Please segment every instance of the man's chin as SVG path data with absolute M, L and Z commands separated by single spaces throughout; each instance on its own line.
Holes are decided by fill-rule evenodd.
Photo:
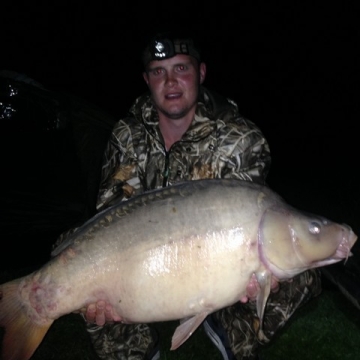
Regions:
M 163 114 L 170 119 L 175 120 L 177 120 L 183 118 L 189 112 L 186 110 L 175 110 L 177 111 L 172 110 L 174 111 L 162 111 Z

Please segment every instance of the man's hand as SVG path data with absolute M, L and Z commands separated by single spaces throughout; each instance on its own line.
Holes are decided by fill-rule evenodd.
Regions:
M 253 274 L 251 279 L 246 289 L 246 295 L 241 298 L 239 302 L 245 303 L 249 301 L 253 301 L 257 299 L 256 298 L 260 290 L 260 287 L 255 275 Z M 271 279 L 271 290 L 272 292 L 276 292 L 278 291 L 280 286 L 279 283 L 278 279 L 274 276 L 272 276 Z
M 80 311 L 83 315 L 85 319 L 88 323 L 95 323 L 100 326 L 102 326 L 106 323 L 111 323 L 115 321 L 121 321 L 121 318 L 113 312 L 113 307 L 104 300 L 100 300 L 95 303 L 90 304 L 85 308 L 81 309 Z

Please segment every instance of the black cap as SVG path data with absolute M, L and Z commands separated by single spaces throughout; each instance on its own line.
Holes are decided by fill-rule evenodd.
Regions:
M 149 62 L 155 60 L 162 60 L 167 59 L 179 54 L 183 54 L 191 56 L 198 60 L 200 63 L 200 50 L 196 47 L 193 39 L 188 37 L 184 38 L 177 37 L 173 37 L 168 34 L 161 34 L 152 38 L 148 44 L 143 52 L 142 59 L 145 68 Z

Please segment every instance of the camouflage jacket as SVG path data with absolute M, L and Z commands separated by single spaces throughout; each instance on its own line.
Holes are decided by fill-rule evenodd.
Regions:
M 105 151 L 97 205 L 97 209 L 101 210 L 113 203 L 115 199 L 127 199 L 135 194 L 173 184 L 180 181 L 193 180 L 204 178 L 235 178 L 264 183 L 270 164 L 270 153 L 268 144 L 259 128 L 253 123 L 239 114 L 237 105 L 233 101 L 201 87 L 195 118 L 184 136 L 167 151 L 159 129 L 157 112 L 153 105 L 149 93 L 137 98 L 131 108 L 127 117 L 118 121 L 114 127 Z

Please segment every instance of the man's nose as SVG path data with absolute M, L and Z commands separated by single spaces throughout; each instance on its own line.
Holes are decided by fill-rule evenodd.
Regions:
M 166 85 L 171 86 L 172 86 L 177 83 L 177 80 L 176 75 L 170 72 L 171 73 L 167 73 L 166 80 Z

